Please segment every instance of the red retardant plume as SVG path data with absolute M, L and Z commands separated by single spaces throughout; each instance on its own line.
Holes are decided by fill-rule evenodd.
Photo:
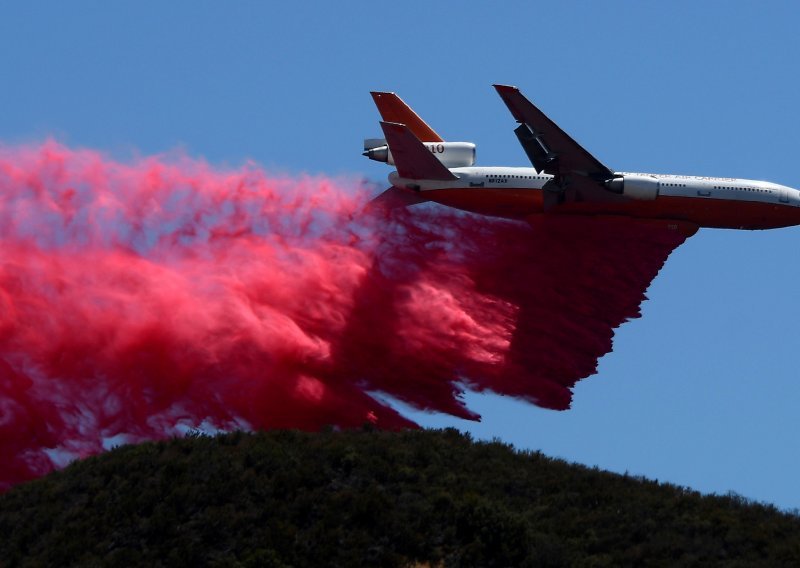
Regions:
M 573 384 L 596 371 L 597 358 L 611 350 L 613 329 L 638 314 L 646 287 L 685 235 L 664 225 L 623 219 L 551 218 L 522 223 L 465 214 L 437 206 L 364 213 L 369 196 L 358 185 L 319 177 L 279 178 L 252 166 L 226 172 L 186 158 L 152 158 L 125 165 L 98 154 L 49 142 L 37 147 L 0 147 L 0 490 L 116 444 L 175 435 L 194 427 L 319 429 L 324 426 L 356 427 L 368 422 L 390 429 L 416 426 L 370 393 L 382 393 L 421 409 L 478 419 L 461 401 L 462 388 L 512 395 L 550 409 L 568 409 Z

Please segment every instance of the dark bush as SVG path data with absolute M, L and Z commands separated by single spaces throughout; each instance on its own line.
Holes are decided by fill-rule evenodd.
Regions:
M 249 434 L 240 432 L 214 437 L 193 434 L 189 438 L 124 447 L 74 464 L 62 471 L 15 488 L 0 498 L 0 566 L 34 565 L 271 566 L 608 566 L 631 565 L 800 565 L 800 517 L 734 495 L 704 496 L 688 489 L 569 464 L 530 452 L 516 452 L 506 444 L 477 442 L 454 430 L 389 433 L 367 428 L 358 431 L 307 433 L 284 431 Z

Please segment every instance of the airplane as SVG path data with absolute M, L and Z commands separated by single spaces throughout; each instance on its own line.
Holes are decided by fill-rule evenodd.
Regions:
M 800 190 L 770 182 L 723 177 L 620 172 L 607 167 L 576 142 L 523 95 L 517 87 L 498 84 L 494 87 L 518 124 L 514 132 L 534 167 L 475 167 L 475 144 L 445 141 L 393 92 L 371 92 L 381 116 L 384 139 L 365 139 L 364 155 L 373 160 L 385 162 L 398 168 L 388 176 L 392 186 L 374 201 L 391 207 L 404 206 L 429 201 L 480 214 L 535 222 L 537 218 L 557 215 L 623 217 L 666 222 L 668 227 L 690 237 L 699 227 L 741 229 L 769 229 L 800 224 Z
M 453 238 L 453 232 L 436 233 L 438 210 L 426 211 L 424 215 L 395 215 L 396 209 L 430 201 L 485 216 L 476 223 L 476 231 L 465 230 L 452 244 L 459 252 L 450 260 L 447 247 L 437 248 L 436 266 L 450 262 L 463 263 L 468 279 L 480 293 L 514 307 L 509 344 L 502 361 L 501 380 L 481 383 L 480 373 L 467 377 L 473 387 L 526 398 L 547 409 L 569 409 L 574 384 L 597 372 L 598 359 L 612 350 L 614 330 L 630 319 L 640 317 L 645 293 L 673 251 L 701 228 L 766 229 L 800 224 L 800 191 L 771 182 L 721 177 L 618 172 L 604 165 L 570 137 L 513 86 L 494 85 L 518 125 L 514 131 L 533 167 L 475 167 L 475 144 L 446 141 L 393 92 L 371 93 L 380 113 L 384 138 L 364 140 L 364 156 L 397 167 L 388 177 L 392 186 L 372 201 L 369 208 L 401 223 L 420 223 L 422 238 Z M 473 219 L 450 215 L 440 217 L 443 227 L 468 227 Z M 494 223 L 493 216 L 522 222 Z

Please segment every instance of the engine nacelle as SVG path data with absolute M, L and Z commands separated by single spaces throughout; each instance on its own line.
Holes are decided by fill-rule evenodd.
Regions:
M 476 145 L 468 142 L 423 142 L 424 146 L 436 156 L 444 166 L 449 168 L 466 167 L 472 166 L 475 162 L 476 154 Z M 385 140 L 377 139 L 367 139 L 365 143 L 365 150 L 364 155 L 373 160 L 384 162 L 390 165 L 395 165 L 391 152 L 386 144 Z
M 659 182 L 656 177 L 645 175 L 625 174 L 605 182 L 606 188 L 615 193 L 624 195 L 633 199 L 642 200 L 655 200 L 659 192 Z

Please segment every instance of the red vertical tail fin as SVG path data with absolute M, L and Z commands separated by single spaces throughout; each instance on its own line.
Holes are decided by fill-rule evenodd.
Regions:
M 370 92 L 384 122 L 397 123 L 406 125 L 411 132 L 422 142 L 443 142 L 444 140 L 426 123 L 398 96 L 394 93 L 390 92 Z

